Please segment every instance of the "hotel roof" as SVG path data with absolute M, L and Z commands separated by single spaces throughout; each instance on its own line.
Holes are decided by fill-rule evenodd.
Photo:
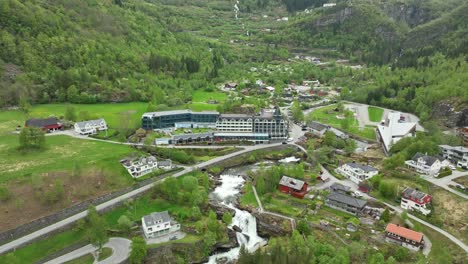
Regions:
M 168 111 L 152 112 L 148 112 L 143 114 L 143 117 L 151 117 L 149 118 L 164 116 L 182 114 L 214 114 L 219 115 L 219 112 L 215 111 L 207 111 L 195 112 L 189 109 L 185 109 L 181 110 L 172 110 Z

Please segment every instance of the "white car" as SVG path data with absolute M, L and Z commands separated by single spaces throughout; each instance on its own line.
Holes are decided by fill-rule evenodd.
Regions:
M 453 165 L 449 165 L 448 167 L 452 170 L 456 170 L 456 167 Z
M 353 192 L 352 195 L 354 197 L 358 198 L 363 196 L 363 195 L 359 190 L 358 192 L 357 190 Z
M 287 142 L 292 142 L 293 140 L 293 138 L 289 138 L 288 137 Z

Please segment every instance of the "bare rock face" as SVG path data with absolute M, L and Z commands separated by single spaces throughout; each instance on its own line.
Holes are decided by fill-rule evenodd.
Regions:
M 452 103 L 446 102 L 439 102 L 434 106 L 433 111 L 432 117 L 438 120 L 444 125 L 449 128 L 468 126 L 468 107 L 458 107 L 458 110 L 454 107 Z
M 289 235 L 292 233 L 292 229 L 291 225 L 289 221 L 279 217 L 267 214 L 263 214 L 256 212 L 251 213 L 256 217 L 257 221 L 257 231 L 258 235 L 262 237 L 281 236 Z
M 222 219 L 223 215 L 226 213 L 231 213 L 232 216 L 236 215 L 235 214 L 235 210 L 232 209 L 222 205 L 214 201 L 210 201 L 209 203 L 209 207 L 216 213 L 218 219 Z
M 234 248 L 239 246 L 236 233 L 234 230 L 228 229 L 228 233 L 227 231 L 228 237 L 228 241 L 224 243 L 219 243 L 215 244 L 215 251 L 220 252 L 228 251 L 229 249 Z
M 384 12 L 390 17 L 396 21 L 405 23 L 411 28 L 421 24 L 423 24 L 433 19 L 432 15 L 425 9 L 417 6 L 411 5 L 402 4 L 384 3 L 381 7 Z

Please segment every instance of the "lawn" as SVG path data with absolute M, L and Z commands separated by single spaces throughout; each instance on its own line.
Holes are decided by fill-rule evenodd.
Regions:
M 373 122 L 380 122 L 382 119 L 383 114 L 384 110 L 384 109 L 376 107 L 370 106 L 368 108 L 368 112 L 369 120 Z
M 46 239 L 35 242 L 29 245 L 19 249 L 15 250 L 14 254 L 19 261 L 19 263 L 34 263 L 41 259 L 62 249 L 70 245 L 84 240 L 85 235 L 83 231 L 72 230 L 68 230 L 58 234 L 50 236 Z M 5 263 L 5 254 L 0 257 L 0 263 Z
M 79 202 L 130 186 L 135 182 L 119 163 L 122 158 L 135 151 L 128 146 L 96 141 L 77 139 L 66 136 L 58 135 L 46 137 L 46 149 L 31 151 L 18 151 L 17 146 L 18 135 L 0 136 L 0 184 L 6 186 L 10 194 L 10 198 L 6 201 L 0 203 L 0 210 L 4 213 L 0 214 L 1 231 L 9 229 L 55 212 Z M 52 201 L 47 198 L 54 196 L 54 187 L 57 182 L 63 190 L 60 198 Z
M 356 119 L 351 120 L 350 124 L 348 129 L 342 129 L 342 119 L 336 117 L 343 114 L 343 113 L 333 111 L 336 107 L 336 105 L 331 105 L 316 110 L 310 113 L 309 117 L 313 120 L 335 127 L 339 129 L 344 130 L 349 133 L 368 139 L 375 140 L 375 128 L 367 126 L 360 128 Z
M 118 161 L 135 150 L 127 146 L 96 141 L 77 139 L 68 136 L 56 135 L 46 137 L 46 149 L 37 151 L 27 152 L 17 150 L 18 142 L 18 136 L 14 135 L 0 136 L 0 171 L 2 172 L 0 178 L 0 183 L 23 177 L 29 177 L 33 174 L 47 173 L 57 171 L 71 170 L 76 162 L 83 168 L 96 166 L 108 169 L 115 173 L 115 180 L 123 180 L 127 182 L 130 178 L 125 174 L 121 177 L 123 171 Z
M 128 114 L 132 123 L 139 126 L 142 114 L 146 111 L 148 103 L 139 102 L 131 102 L 133 103 L 93 104 L 48 104 L 36 105 L 32 107 L 30 115 L 32 117 L 47 117 L 53 115 L 59 117 L 64 115 L 66 108 L 70 105 L 75 107 L 77 114 L 82 111 L 87 111 L 92 117 L 105 119 L 109 127 L 118 127 L 122 119 Z
M 67 262 L 64 263 L 66 264 L 90 264 L 94 263 L 94 259 L 95 260 L 92 254 L 89 253 L 80 257 Z M 104 249 L 106 249 L 105 247 Z
M 209 92 L 202 90 L 196 90 L 192 95 L 192 102 L 201 102 L 205 103 L 209 100 L 216 100 L 221 103 L 225 101 L 227 97 L 228 96 L 224 93 L 216 91 L 210 92 Z
M 107 247 L 103 247 L 101 252 L 100 252 L 98 257 L 98 261 L 101 261 L 109 257 L 113 254 L 113 250 L 112 249 Z
M 241 205 L 244 206 L 249 206 L 258 207 L 258 204 L 253 191 L 252 187 L 252 183 L 248 182 L 244 187 L 244 192 L 240 200 Z

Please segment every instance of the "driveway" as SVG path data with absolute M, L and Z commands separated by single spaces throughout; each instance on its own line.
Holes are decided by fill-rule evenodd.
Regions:
M 131 241 L 127 239 L 121 238 L 110 238 L 109 241 L 102 247 L 111 248 L 112 250 L 112 255 L 102 261 L 95 261 L 95 263 L 102 264 L 116 264 L 123 263 L 129 257 Z M 91 254 L 97 250 L 97 247 L 90 244 L 83 247 L 52 260 L 45 263 L 46 264 L 58 264 L 62 263 L 67 262 L 85 255 L 91 253 Z
M 181 231 L 177 231 L 172 233 L 171 233 L 161 236 L 153 238 L 145 238 L 147 244 L 157 244 L 166 242 L 174 240 L 178 240 L 184 238 L 186 235 L 187 234 Z
M 455 186 L 458 184 L 452 180 L 454 180 L 454 179 L 465 176 L 468 176 L 468 172 L 462 172 L 458 171 L 454 170 L 456 171 L 452 171 L 452 175 L 440 178 L 437 178 L 429 176 L 420 176 L 424 179 L 432 183 L 433 184 L 438 186 L 448 191 L 465 199 L 468 199 L 468 195 L 465 194 L 459 191 L 449 187 L 449 185 Z

